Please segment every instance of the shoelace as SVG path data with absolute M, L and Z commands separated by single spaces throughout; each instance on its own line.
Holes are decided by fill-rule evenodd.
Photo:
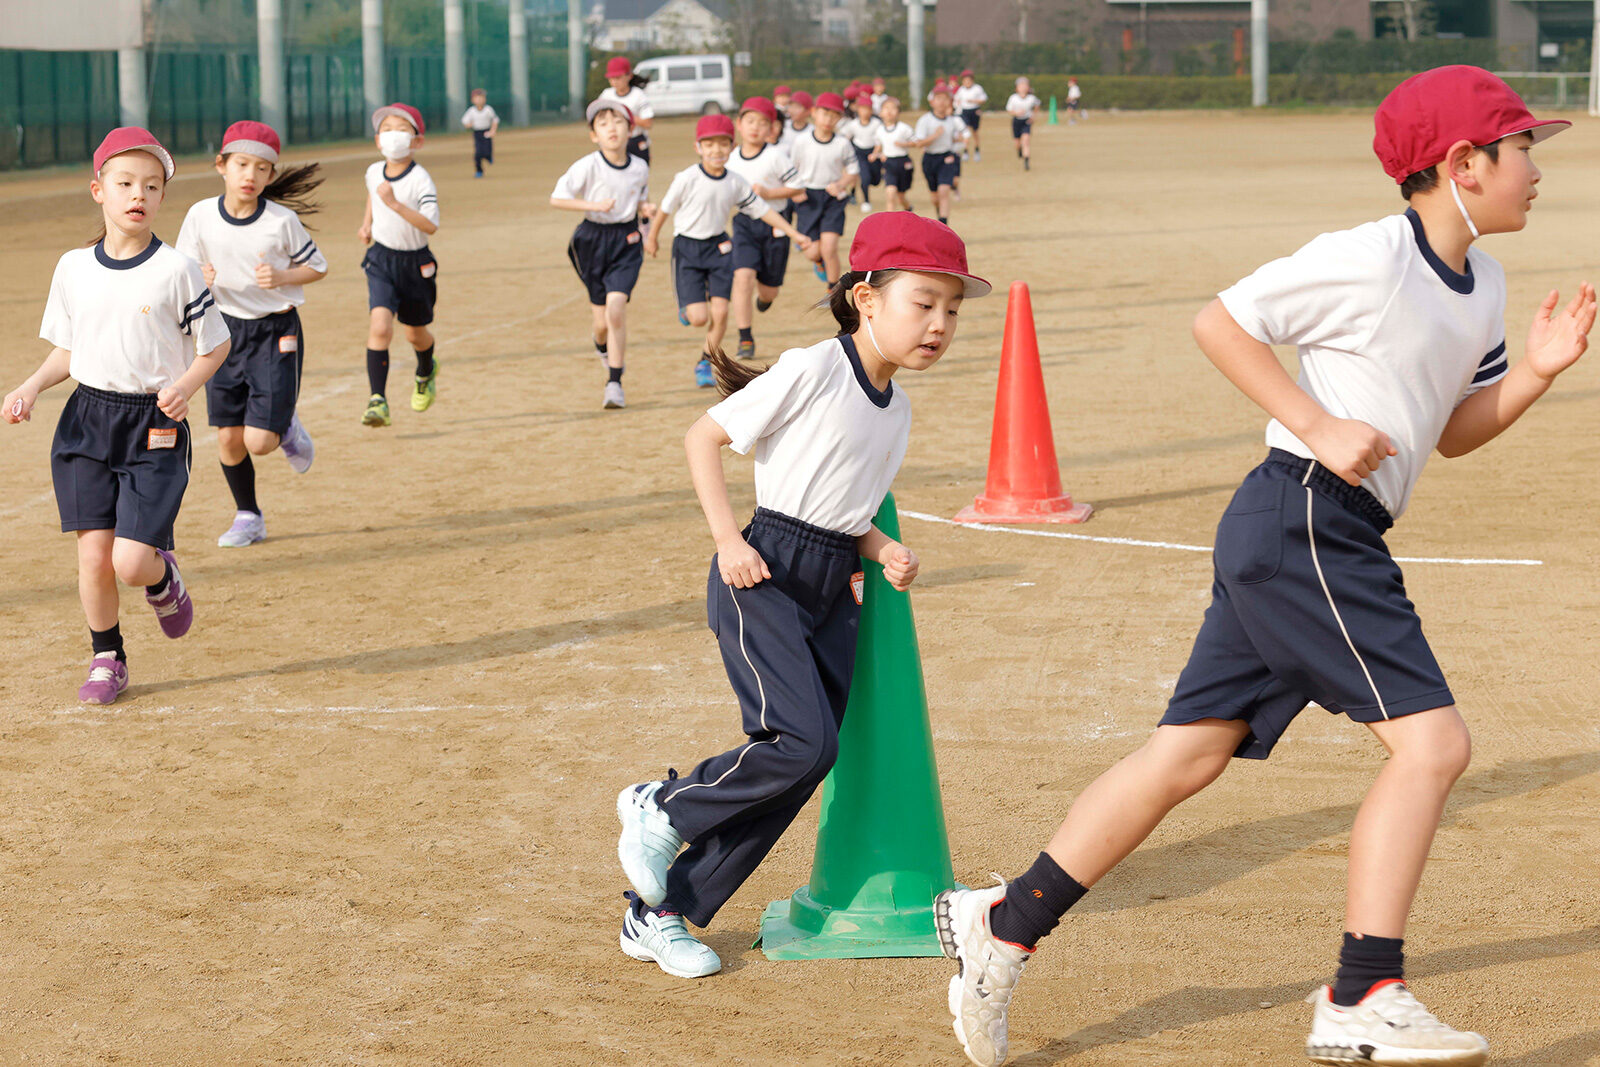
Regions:
M 1380 1005 L 1368 1005 L 1375 1014 L 1386 1021 L 1415 1031 L 1456 1032 L 1427 1010 L 1405 986 L 1392 986 Z
M 167 592 L 160 597 L 150 601 L 158 617 L 164 618 L 178 612 L 182 600 L 183 590 L 180 580 L 174 572 Z
M 115 680 L 115 670 L 111 667 L 105 667 L 95 666 L 91 668 L 88 679 L 89 682 L 110 682 Z

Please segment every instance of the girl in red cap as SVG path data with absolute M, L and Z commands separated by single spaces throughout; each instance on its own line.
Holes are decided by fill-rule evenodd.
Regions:
M 1410 205 L 1407 212 L 1320 237 L 1226 289 L 1197 316 L 1193 330 L 1203 352 L 1232 383 L 1269 413 L 1268 455 L 1237 490 L 1217 529 L 1211 604 L 1161 723 L 1145 745 L 1086 787 L 1033 867 L 1008 885 L 940 894 L 934 913 L 945 951 L 962 964 L 948 991 L 955 1031 L 974 1064 L 995 1067 L 1007 1057 L 1006 1010 L 1016 981 L 1037 943 L 1088 890 L 1139 845 L 1171 809 L 1215 780 L 1236 757 L 1265 760 L 1298 714 L 1311 703 L 1365 725 L 1389 753 L 1351 828 L 1343 941 L 1334 983 L 1312 992 L 1313 1020 L 1305 1051 L 1314 1062 L 1474 1067 L 1489 1057 L 1485 1038 L 1444 1025 L 1407 989 L 1402 937 L 1447 795 L 1469 761 L 1471 738 L 1382 535 L 1403 512 L 1430 453 L 1463 456 L 1506 430 L 1583 352 L 1597 310 L 1589 283 L 1561 313 L 1552 289 L 1535 315 L 1522 361 L 1510 366 L 1504 333 L 1505 279 L 1500 265 L 1472 244 L 1479 235 L 1522 230 L 1540 178 L 1529 149 L 1566 122 L 1540 123 L 1500 79 L 1474 67 L 1448 67 L 1418 75 L 1397 87 L 1377 110 L 1374 148 Z M 1271 345 L 1298 345 L 1299 382 L 1279 364 Z
M 321 182 L 317 163 L 278 170 L 280 142 L 277 132 L 263 122 L 240 121 L 227 128 L 215 165 L 225 191 L 191 206 L 176 241 L 178 250 L 198 262 L 231 334 L 232 348 L 224 367 L 207 382 L 207 421 L 217 429 L 219 457 L 236 508 L 232 525 L 217 539 L 221 547 L 244 547 L 265 539 L 264 516 L 257 497 L 253 455 L 266 456 L 280 447 L 292 469 L 303 474 L 314 460 L 314 443 L 295 412 L 304 358 L 304 336 L 297 308 L 304 302 L 303 287 L 324 278 L 329 265 L 299 218 L 319 209 L 308 197 Z
M 142 588 L 166 637 L 181 638 L 193 624 L 194 606 L 174 560 L 174 525 L 189 479 L 192 444 L 187 418 L 190 400 L 227 358 L 230 336 L 197 263 L 157 239 L 151 229 L 175 169 L 171 155 L 147 129 L 124 126 L 110 132 L 95 152 L 90 194 L 102 209 L 103 235 L 90 246 L 65 252 L 55 269 L 39 335 L 53 347 L 37 371 L 3 399 L 0 416 L 12 424 L 28 421 L 41 392 L 71 378 L 78 383 L 59 416 L 51 451 L 51 468 L 62 531 L 76 534 L 80 598 L 91 633 L 93 657 L 79 700 L 109 705 L 129 686 L 129 675 L 119 623 L 119 583 Z
M 631 125 L 628 152 L 644 160 L 647 165 L 650 161 L 650 144 L 649 131 L 654 121 L 653 108 L 645 89 L 648 79 L 634 73 L 630 60 L 624 56 L 615 56 L 608 61 L 606 71 L 609 86 L 600 93 L 596 99 L 621 104 L 628 109 Z
M 814 265 L 819 279 L 831 286 L 839 275 L 838 243 L 845 229 L 845 202 L 860 178 L 854 145 L 846 138 L 837 134 L 836 128 L 844 112 L 844 103 L 837 93 L 825 92 L 818 97 L 813 113 L 814 129 L 798 134 L 790 150 L 798 179 L 805 191 L 805 198 L 797 205 L 796 224 L 815 244 L 804 250 Z
M 739 339 L 737 353 L 742 360 L 756 357 L 753 323 L 755 310 L 766 312 L 776 300 L 786 272 L 790 243 L 785 231 L 761 224 L 743 213 L 734 215 L 732 312 Z M 728 168 L 746 179 L 769 208 L 791 221 L 793 213 L 792 197 L 801 193 L 797 174 L 786 151 L 769 141 L 770 130 L 777 125 L 777 112 L 772 101 L 753 96 L 742 103 L 737 120 L 738 148 L 728 159 Z
M 860 222 L 849 257 L 854 270 L 841 277 L 828 298 L 840 332 L 808 348 L 787 350 L 765 374 L 718 354 L 719 383 L 727 397 L 692 425 L 686 437 L 690 474 L 717 547 L 708 578 L 708 617 L 741 708 L 746 743 L 700 763 L 686 776 L 628 786 L 618 796 L 619 858 L 633 888 L 623 920 L 620 946 L 632 958 L 653 961 L 669 974 L 693 978 L 715 973 L 722 965 L 715 952 L 688 932 L 686 921 L 704 927 L 765 857 L 826 775 L 838 754 L 838 736 L 852 677 L 863 580 L 861 558 L 876 561 L 895 589 L 906 590 L 919 573 L 917 556 L 871 524 L 905 455 L 910 423 L 909 400 L 892 382 L 897 371 L 931 368 L 951 346 L 963 297 L 985 295 L 990 285 L 968 272 L 964 245 L 949 228 L 908 213 L 878 213 Z M 741 533 L 724 480 L 721 449 L 754 455 L 757 510 Z
M 777 142 L 784 150 L 792 155 L 795 142 L 801 135 L 808 132 L 811 128 L 813 105 L 813 97 L 806 90 L 798 90 L 791 94 L 787 108 L 787 117 Z

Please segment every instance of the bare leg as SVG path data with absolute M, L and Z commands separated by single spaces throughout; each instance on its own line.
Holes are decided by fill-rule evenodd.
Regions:
M 624 366 L 627 336 L 626 315 L 628 295 L 621 292 L 611 292 L 606 294 L 606 302 L 604 306 L 604 321 L 606 325 L 606 336 L 608 344 L 607 363 L 609 367 L 620 368 Z
M 830 282 L 838 280 L 840 274 L 840 265 L 838 247 L 840 238 L 839 234 L 824 232 L 820 238 L 821 258 L 825 272 Z
M 755 268 L 741 268 L 734 271 L 732 295 L 733 313 L 736 328 L 742 330 L 752 328 L 754 315 L 753 298 L 757 285 Z
M 684 315 L 688 320 L 691 327 L 702 328 L 707 326 L 710 319 L 708 305 L 703 301 L 688 305 L 682 309 Z
M 726 332 L 729 308 L 729 300 L 719 297 L 711 297 L 710 302 L 710 319 L 707 334 L 705 352 L 710 352 L 720 348 Z
M 245 443 L 245 428 L 240 426 L 218 428 L 218 443 L 219 457 L 222 464 L 231 467 L 243 462 L 248 453 Z
M 393 312 L 386 308 L 371 308 L 369 315 L 369 333 L 366 346 L 370 349 L 387 351 L 392 342 L 394 318 Z
M 77 533 L 77 547 L 79 566 L 79 592 L 88 625 L 93 630 L 107 630 L 118 623 L 119 598 L 112 561 L 114 530 L 85 530 Z
M 265 455 L 269 454 L 278 448 L 281 440 L 280 435 L 264 429 L 255 427 L 246 427 L 243 432 L 242 441 L 245 448 L 253 455 Z
M 111 560 L 116 577 L 131 588 L 153 585 L 161 581 L 165 573 L 166 563 L 157 553 L 155 547 L 125 538 L 116 537 L 112 545 Z
M 591 304 L 592 326 L 592 335 L 594 340 L 603 345 L 607 344 L 609 339 L 609 330 L 606 312 L 608 307 L 604 304 Z
M 779 287 L 760 284 L 758 283 L 756 289 L 756 295 L 765 303 L 770 306 L 777 300 L 780 291 Z

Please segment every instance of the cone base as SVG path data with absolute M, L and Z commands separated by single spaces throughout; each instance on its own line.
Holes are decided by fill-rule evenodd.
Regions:
M 1057 523 L 1078 524 L 1086 521 L 1093 513 L 1093 505 L 1074 501 L 1070 495 L 1031 501 L 998 500 L 981 495 L 975 498 L 973 505 L 963 509 L 954 517 L 954 521 L 965 523 L 1013 524 L 1030 523 Z
M 802 887 L 790 898 L 771 902 L 763 915 L 757 944 L 769 960 L 783 960 L 937 957 L 944 955 L 934 926 L 931 897 L 927 906 L 909 911 L 887 912 L 835 909 L 820 905 L 810 898 L 808 887 Z

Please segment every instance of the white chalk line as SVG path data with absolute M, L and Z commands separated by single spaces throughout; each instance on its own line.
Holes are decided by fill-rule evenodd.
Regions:
M 1117 537 L 1106 537 L 1057 531 L 1035 530 L 995 524 L 958 522 L 939 516 L 914 511 L 900 510 L 900 516 L 939 524 L 992 533 L 1005 533 L 1022 536 L 1069 540 L 1126 546 L 1200 553 L 1211 553 L 1213 547 L 1170 542 Z M 1542 566 L 1544 561 L 1532 559 L 1455 558 L 1436 557 L 1394 557 L 1398 563 L 1470 565 L 1475 566 Z

